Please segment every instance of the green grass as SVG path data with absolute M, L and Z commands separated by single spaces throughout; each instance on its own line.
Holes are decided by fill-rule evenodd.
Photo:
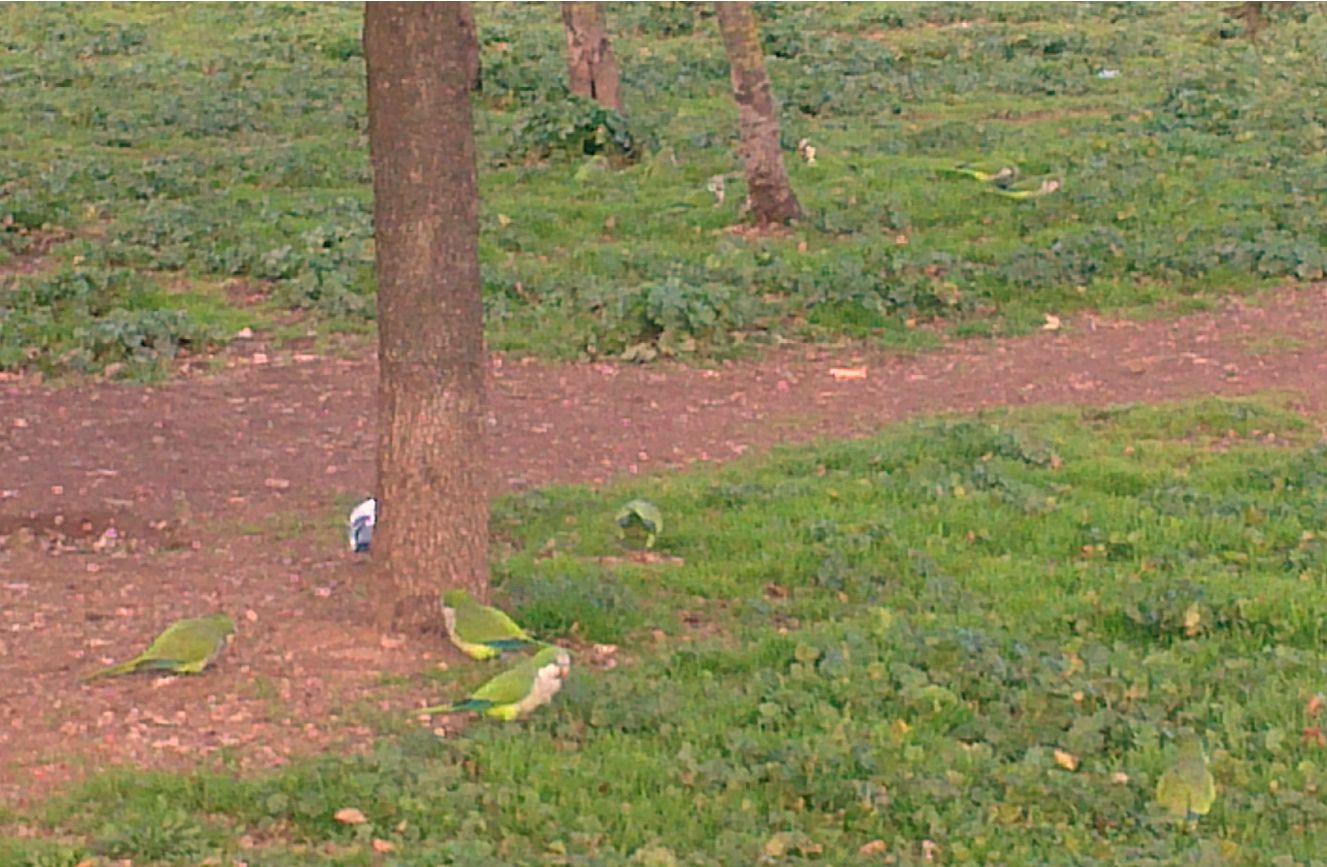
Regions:
M 377 863 L 372 838 L 396 845 L 386 862 L 401 865 L 881 863 L 858 848 L 879 839 L 898 864 L 923 864 L 923 840 L 939 846 L 936 863 L 1027 864 L 1310 863 L 1327 849 L 1323 751 L 1301 738 L 1307 700 L 1323 688 L 1327 558 L 1320 536 L 1327 513 L 1323 450 L 1308 424 L 1273 401 L 1208 401 L 1169 407 L 999 412 L 901 425 L 871 440 L 797 448 L 724 468 L 594 491 L 577 487 L 537 490 L 502 500 L 494 511 L 496 596 L 529 627 L 620 644 L 621 666 L 605 672 L 580 665 L 553 704 L 520 725 L 475 724 L 449 740 L 388 720 L 372 756 L 322 756 L 265 775 L 107 773 L 8 822 L 39 829 L 45 840 L 0 843 L 4 864 L 72 865 L 90 851 L 142 863 L 191 864 L 236 858 L 266 865 Z M 1205 735 L 1221 797 L 1193 832 L 1157 818 L 1150 796 L 1181 729 Z M 682 565 L 600 562 L 620 553 L 611 518 L 619 503 L 641 495 L 661 505 L 668 526 L 657 547 Z M 471 666 L 420 676 L 448 696 L 484 674 Z M 364 811 L 368 825 L 340 826 L 331 814 L 348 805 Z M 537 556 L 553 538 L 558 556 Z
M 1250 338 L 1243 341 L 1244 350 L 1253 355 L 1264 355 L 1279 354 L 1298 351 L 1305 348 L 1304 341 L 1288 335 L 1270 335 L 1259 338 Z
M 557 358 L 723 355 L 778 338 L 862 338 L 889 345 L 916 345 L 907 321 L 948 320 L 966 334 L 1010 334 L 1036 327 L 1045 313 L 1091 308 L 1134 315 L 1188 310 L 1225 294 L 1322 276 L 1327 256 L 1321 216 L 1327 119 L 1321 98 L 1327 18 L 1314 3 L 1276 11 L 1256 46 L 1214 5 L 937 3 L 899 6 L 760 4 L 761 24 L 792 180 L 809 216 L 787 236 L 746 238 L 730 233 L 744 196 L 726 68 L 713 16 L 703 4 L 613 4 L 607 16 L 622 70 L 626 123 L 566 98 L 562 32 L 555 10 L 542 4 L 478 5 L 484 88 L 475 100 L 482 201 L 481 251 L 489 343 L 497 349 Z M 29 4 L 9 8 L 0 26 L 6 110 L 0 113 L 1 251 L 20 254 L 43 226 L 65 226 L 99 249 L 96 266 L 176 273 L 212 285 L 233 275 L 271 288 L 270 312 L 308 310 L 328 329 L 362 330 L 374 314 L 370 198 L 357 5 L 68 6 Z M 1016 203 L 939 170 L 961 161 L 1018 165 L 1026 176 L 1052 172 L 1065 180 L 1062 194 Z M 80 339 L 42 324 L 32 326 L 55 350 L 36 359 L 5 356 L 0 366 L 61 369 L 60 356 Z M 705 183 L 716 173 L 728 176 L 728 197 L 717 206 Z M 14 314 L 0 287 L 0 328 L 8 345 Z M 793 155 L 803 137 L 818 149 L 815 166 Z M 634 159 L 610 153 L 630 136 Z

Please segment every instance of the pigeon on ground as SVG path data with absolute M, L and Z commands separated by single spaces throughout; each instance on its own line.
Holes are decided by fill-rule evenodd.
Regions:
M 376 518 L 376 510 L 377 502 L 375 498 L 368 498 L 357 505 L 350 514 L 348 536 L 351 551 L 357 553 L 365 552 L 369 550 Z

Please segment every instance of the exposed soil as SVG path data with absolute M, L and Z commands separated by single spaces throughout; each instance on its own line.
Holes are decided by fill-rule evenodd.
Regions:
M 161 768 L 229 760 L 243 767 L 268 767 L 310 750 L 363 747 L 372 739 L 368 721 L 440 696 L 383 685 L 384 674 L 417 672 L 455 658 L 445 647 L 408 647 L 373 630 L 359 585 L 368 561 L 349 554 L 327 515 L 373 488 L 376 365 L 366 343 L 353 360 L 301 354 L 245 354 L 220 373 L 149 387 L 107 383 L 55 389 L 13 381 L 0 387 L 0 801 L 38 796 L 57 784 L 113 762 Z M 605 483 L 614 476 L 659 472 L 764 450 L 778 443 L 860 435 L 916 413 L 1030 403 L 1098 404 L 1283 390 L 1315 421 L 1327 410 L 1327 286 L 1278 293 L 1259 307 L 1232 302 L 1220 311 L 1171 321 L 1120 322 L 1077 317 L 1058 330 L 1007 341 L 963 341 L 924 356 L 792 346 L 710 370 L 678 366 L 560 365 L 493 359 L 495 491 L 557 482 Z M 239 639 L 208 675 L 189 678 L 130 677 L 82 685 L 78 675 L 131 653 L 174 618 L 220 608 L 240 620 Z

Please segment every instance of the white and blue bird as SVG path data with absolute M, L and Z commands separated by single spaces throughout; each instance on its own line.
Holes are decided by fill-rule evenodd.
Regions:
M 357 505 L 350 514 L 348 536 L 351 550 L 356 553 L 365 552 L 369 550 L 374 527 L 376 520 L 376 510 L 377 502 L 375 498 L 368 498 Z

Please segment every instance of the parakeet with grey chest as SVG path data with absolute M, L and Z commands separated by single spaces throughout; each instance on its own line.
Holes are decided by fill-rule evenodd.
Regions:
M 161 670 L 179 673 L 199 673 L 214 661 L 224 648 L 228 639 L 234 632 L 234 624 L 230 617 L 220 613 L 178 621 L 172 624 L 156 637 L 144 652 L 131 659 L 94 672 L 83 679 L 89 680 L 125 674 L 141 670 Z
M 418 712 L 424 714 L 452 713 L 474 711 L 495 719 L 509 721 L 527 716 L 537 708 L 549 702 L 560 689 L 570 670 L 570 653 L 561 647 L 547 646 L 510 669 L 492 678 L 473 692 L 467 699 L 451 704 L 430 707 Z
M 442 612 L 451 642 L 469 656 L 476 659 L 489 659 L 505 651 L 516 650 L 539 643 L 500 609 L 481 604 L 462 588 L 444 592 Z

